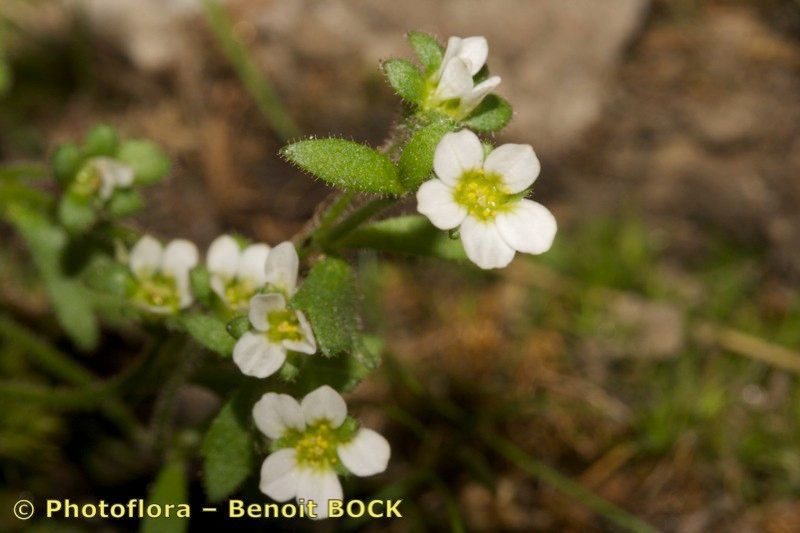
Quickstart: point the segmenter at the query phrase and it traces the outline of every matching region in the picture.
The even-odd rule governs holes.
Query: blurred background
[[[44,160],[59,143],[81,137],[96,121],[112,124],[125,135],[149,137],[165,147],[174,161],[170,179],[146,192],[151,204],[136,226],[166,237],[189,237],[205,247],[219,232],[234,231],[274,244],[296,233],[330,191],[275,157],[288,136],[333,134],[379,146],[401,109],[378,69],[381,58],[412,57],[403,33],[416,28],[440,37],[486,35],[490,44],[489,66],[504,79],[498,92],[514,105],[515,119],[495,140],[532,143],[544,165],[535,198],[552,209],[561,225],[554,249],[544,256],[519,258],[505,271],[485,273],[463,264],[360,254],[365,328],[384,335],[387,358],[381,370],[350,395],[367,424],[390,438],[394,457],[387,474],[345,485],[347,495],[403,497],[403,520],[315,524],[317,528],[410,531],[614,531],[626,529],[617,507],[598,511],[597,495],[663,531],[800,532],[800,296],[800,3],[796,0],[404,0],[229,0],[223,4],[254,65],[270,82],[297,126],[274,127],[264,116],[220,45],[219,22],[197,0],[2,0],[0,16],[0,161]],[[22,493],[86,501],[144,497],[160,459],[125,445],[96,413],[5,400],[0,415],[0,530],[22,527],[6,512]],[[2,379],[50,383],[27,359],[12,326],[23,326],[102,376],[117,374],[143,339],[141,332],[108,328],[98,353],[79,353],[59,332],[21,241],[4,224],[0,230],[0,371]],[[178,391],[174,426],[202,429],[220,402],[197,380]],[[26,530],[135,531],[130,521],[25,523]],[[203,502],[199,467],[190,490],[192,501]],[[244,499],[261,501],[253,479]],[[143,420],[152,406],[134,405]],[[260,522],[237,527],[263,529]]]

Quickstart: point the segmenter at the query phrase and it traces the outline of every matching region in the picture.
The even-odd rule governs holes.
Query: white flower
[[[279,449],[267,457],[261,468],[260,490],[275,501],[283,502],[295,498],[301,503],[311,501],[315,502],[317,518],[327,518],[328,500],[341,500],[344,494],[337,474],[348,472],[361,477],[382,473],[386,469],[390,456],[390,447],[386,439],[373,430],[362,428],[356,430],[354,424],[345,423],[347,416],[347,407],[341,395],[326,384],[306,395],[300,403],[290,396],[283,394],[267,393],[254,405],[253,414],[257,427],[269,438],[278,441]]]
[[[199,256],[197,248],[192,242],[181,239],[172,240],[165,248],[158,240],[146,234],[139,240],[130,253],[129,266],[136,280],[136,286],[132,298],[139,306],[150,312],[160,314],[171,314],[189,306],[193,300],[190,288],[189,271],[198,264]]]
[[[135,176],[132,168],[110,157],[94,157],[86,162],[76,177],[76,181],[73,185],[73,190],[86,196],[97,194],[101,200],[108,200],[112,195],[115,189],[129,187],[133,184]]]
[[[488,57],[488,44],[485,38],[480,36],[466,38],[450,37],[439,69],[429,78],[428,83],[432,86],[426,103],[427,107],[437,107],[452,115],[456,118],[463,118],[479,104],[483,99],[487,95],[498,86],[501,80],[499,76],[493,76],[475,85],[473,78],[483,67]]]
[[[288,308],[287,301],[296,291],[299,263],[297,252],[291,242],[284,242],[270,250],[266,258],[263,280],[270,292],[254,295],[249,304],[249,319],[253,329],[242,336],[234,346],[233,360],[244,374],[260,378],[265,378],[275,373],[284,363],[288,351],[314,354],[317,349],[316,340],[304,313]]]
[[[314,355],[317,349],[316,341],[312,330],[303,312],[290,309],[282,293],[268,293],[255,295],[250,302],[249,319],[253,328],[240,337],[233,349],[233,361],[245,375],[261,378],[266,378],[279,370],[285,361],[288,350]]]
[[[496,148],[484,158],[484,150],[479,138],[468,129],[444,135],[434,152],[434,170],[438,178],[424,183],[417,192],[418,211],[428,217],[437,228],[448,230],[460,227],[460,237],[468,258],[484,269],[505,267],[512,261],[516,251],[533,254],[543,253],[551,247],[557,228],[555,218],[543,205],[519,196],[536,180],[541,166],[530,145],[506,144]]]
[[[247,310],[250,299],[266,282],[265,266],[270,249],[268,245],[261,243],[250,245],[242,249],[239,244],[233,237],[226,235],[221,235],[213,241],[208,250],[206,262],[211,278],[210,283],[212,288],[227,306],[236,310]]]

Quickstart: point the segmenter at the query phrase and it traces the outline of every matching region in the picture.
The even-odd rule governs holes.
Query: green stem
[[[378,198],[371,200],[362,206],[334,227],[330,229],[321,241],[321,247],[327,250],[335,247],[337,241],[379,212],[389,206],[395,203],[398,199],[391,197],[385,198]]]
[[[77,389],[52,388],[30,383],[0,382],[0,398],[9,401],[40,404],[52,408],[63,410],[86,410],[96,408],[100,403],[108,400],[109,389],[103,386]]]
[[[15,345],[21,348],[44,369],[54,376],[75,385],[85,385],[95,380],[95,376],[54,347],[38,338],[26,328],[7,316],[0,314],[0,335]]]
[[[580,484],[563,475],[556,470],[536,460],[505,438],[492,431],[487,431],[481,434],[481,438],[487,445],[516,466],[571,498],[578,501],[623,529],[637,533],[654,533],[658,530],[610,502],[602,498]]]
[[[240,79],[280,139],[284,141],[299,136],[300,130],[286,109],[279,96],[267,79],[265,75],[261,72],[241,41],[236,37],[232,21],[224,9],[217,0],[204,0],[206,17],[223,52],[232,65]]]

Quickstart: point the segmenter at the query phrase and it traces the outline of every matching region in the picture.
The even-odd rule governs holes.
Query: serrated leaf
[[[116,157],[123,163],[134,169],[135,183],[141,185],[151,184],[159,181],[168,173],[170,166],[170,160],[160,147],[151,141],[142,139],[124,141],[120,146]]]
[[[346,248],[364,248],[382,251],[437,257],[450,260],[462,260],[467,258],[459,240],[452,239],[443,231],[433,226],[426,217],[419,215],[408,215],[384,220],[360,227],[340,241],[340,245]]]
[[[185,464],[181,460],[175,459],[166,464],[161,470],[152,487],[147,499],[147,505],[156,504],[160,506],[186,504],[188,503],[188,483]],[[161,516],[156,518],[144,517],[140,523],[140,533],[182,533],[187,530],[189,521],[187,517],[178,516],[177,508],[173,508],[169,516]]]
[[[415,66],[408,61],[401,59],[390,59],[382,63],[382,68],[391,86],[399,96],[408,102],[418,104],[422,101],[425,89],[425,80],[423,76]]]
[[[335,258],[328,258],[313,266],[301,287],[291,300],[294,307],[304,312],[308,318],[320,349],[324,355],[331,356],[344,352],[349,352],[353,346],[353,341],[357,328],[356,312],[357,308],[356,295],[352,270],[346,262]]]
[[[58,322],[76,345],[85,350],[94,349],[99,339],[99,329],[93,311],[88,291],[75,279],[65,276],[62,269],[62,254],[69,240],[64,229],[56,225],[42,213],[14,204],[6,212],[8,220],[12,223],[26,242],[35,265],[42,276],[53,306]]]
[[[439,67],[443,58],[444,51],[437,39],[427,33],[416,31],[410,31],[407,36],[409,42],[418,58],[428,74],[436,71]]]
[[[511,119],[513,114],[513,110],[510,104],[504,99],[494,94],[490,94],[484,98],[482,102],[476,107],[464,121],[465,125],[477,131],[488,132],[496,131],[502,129]]]
[[[254,473],[254,445],[252,433],[249,429],[253,402],[248,394],[238,393],[223,407],[212,423],[204,439],[201,452],[203,457],[204,481],[206,492],[210,501],[219,501],[235,492],[244,480]]]
[[[192,313],[183,315],[179,318],[181,323],[194,340],[206,348],[219,354],[225,356],[231,356],[236,341],[227,330],[225,322],[215,316],[203,314]]]
[[[344,189],[364,192],[398,194],[403,191],[399,180],[397,168],[389,158],[369,147],[355,142],[335,138],[302,140],[286,146],[280,151],[283,157],[315,176],[334,186]]]
[[[448,132],[456,128],[453,122],[442,120],[438,120],[422,128],[415,132],[404,148],[398,163],[400,178],[405,188],[410,191],[415,191],[430,175],[433,169],[433,158],[436,147],[441,139]]]

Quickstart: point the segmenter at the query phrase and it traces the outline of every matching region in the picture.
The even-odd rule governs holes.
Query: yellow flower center
[[[333,429],[328,421],[322,421],[307,428],[295,446],[297,465],[312,468],[318,470],[327,470],[336,468],[339,462],[337,451],[337,443],[338,441]]]
[[[151,276],[140,280],[133,295],[133,300],[147,307],[153,307],[166,308],[173,312],[177,312],[180,308],[180,296],[175,278],[161,274],[155,274]]]
[[[224,290],[224,299],[228,306],[233,309],[246,309],[249,305],[250,300],[255,292],[255,288],[249,280],[235,278],[226,282]]]
[[[269,340],[276,343],[286,340],[293,341],[300,341],[303,337],[303,333],[299,321],[295,312],[289,309],[284,309],[280,310],[272,311],[267,314],[267,320],[269,327],[267,334]]]
[[[483,221],[493,220],[498,213],[506,209],[510,195],[509,191],[500,175],[491,173],[485,173],[482,169],[466,171],[459,179],[454,189],[453,197],[456,203],[464,207],[471,216]]]

